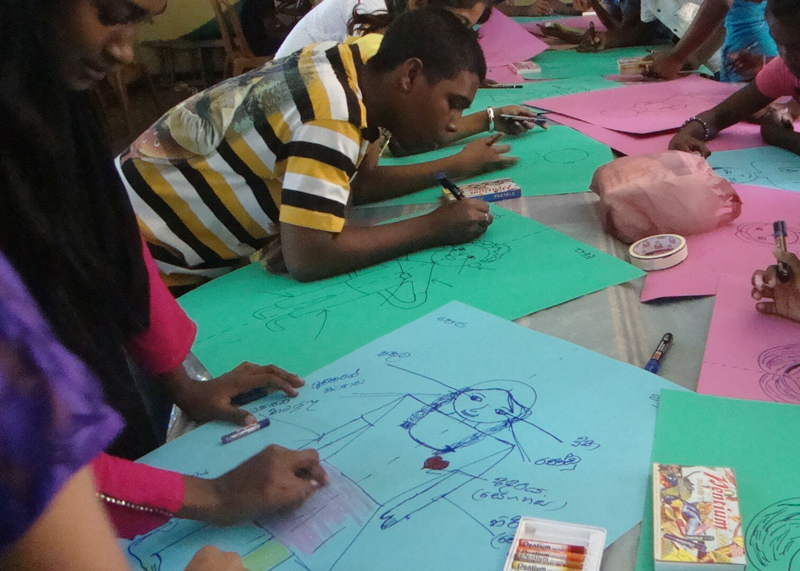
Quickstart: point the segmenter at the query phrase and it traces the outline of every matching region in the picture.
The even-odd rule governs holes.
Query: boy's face
[[[478,75],[464,70],[453,78],[430,83],[421,71],[415,75],[406,78],[406,91],[397,100],[396,121],[390,130],[392,135],[405,150],[412,152],[422,152],[432,150],[447,140],[457,129],[457,124],[464,110],[470,106],[479,85]]]
[[[89,89],[102,79],[115,65],[131,63],[133,56],[133,42],[136,25],[165,10],[166,0],[72,0],[62,3],[54,16],[52,40],[56,45],[62,79],[70,89],[77,91]]]
[[[770,34],[775,41],[778,47],[779,54],[789,69],[796,77],[800,78],[800,34],[797,33],[797,29],[794,22],[778,21],[767,8],[766,17],[769,27]]]

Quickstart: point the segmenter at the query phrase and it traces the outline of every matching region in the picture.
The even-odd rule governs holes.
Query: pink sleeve
[[[150,328],[146,331],[129,341],[127,348],[137,361],[150,373],[161,374],[174,370],[183,362],[189,353],[195,338],[197,329],[195,325],[182,309],[167,288],[160,276],[156,264],[143,239],[142,240],[143,257],[149,274],[150,300]]]
[[[795,90],[798,84],[798,80],[788,69],[781,57],[775,57],[757,74],[755,82],[757,88],[764,96],[775,99],[786,96],[797,96]]]
[[[151,513],[123,505],[122,501],[136,506],[154,508],[156,512],[165,510],[174,514],[179,510],[183,503],[185,488],[182,474],[164,470],[107,455],[102,453],[91,462],[98,492],[106,496],[103,503],[119,537],[130,539],[159,527],[170,519],[167,514]]]

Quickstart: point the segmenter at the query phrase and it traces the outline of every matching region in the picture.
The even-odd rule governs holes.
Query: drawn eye
[[[498,415],[505,416],[509,414],[509,411],[502,409],[498,408],[493,411]]]
[[[483,398],[477,395],[471,395],[470,398],[473,401],[482,402]]]

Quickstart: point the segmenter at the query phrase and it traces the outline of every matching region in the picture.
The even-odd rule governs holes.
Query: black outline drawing
[[[751,169],[721,166],[713,167],[714,171],[720,176],[732,183],[747,184],[760,179],[764,179],[777,188],[792,191],[800,191],[800,159],[796,162],[786,161],[781,162],[765,161],[751,161]]]
[[[761,245],[774,249],[775,243],[772,223],[762,222],[749,222],[736,225],[735,237],[743,242]],[[787,245],[795,244],[800,241],[800,229],[796,228],[787,227],[787,236],[786,241]]]
[[[388,304],[397,309],[415,309],[427,303],[429,290],[435,287],[454,287],[446,282],[450,274],[460,276],[468,271],[492,271],[491,264],[512,251],[510,245],[483,240],[476,240],[471,243],[412,254],[369,268],[350,273],[347,278],[298,295],[269,292],[278,298],[274,304],[256,311],[252,316],[265,322],[266,328],[277,332],[284,331],[288,325],[288,321],[312,314],[320,316],[321,326],[317,338],[324,328],[329,313],[337,307],[372,295],[384,298],[382,304]]]
[[[798,571],[800,567],[800,503],[800,497],[783,499],[763,509],[755,516],[747,527],[745,536],[747,557],[749,561],[757,571]]]
[[[304,569],[310,568],[302,560],[312,556],[324,546],[331,551],[323,556],[336,559],[330,569],[339,569],[337,565],[366,529],[378,529],[383,532],[410,519],[426,508],[440,501],[448,502],[466,514],[464,525],[477,525],[487,532],[487,542],[493,540],[495,532],[447,497],[469,483],[478,481],[512,454],[518,453],[523,462],[531,462],[530,457],[520,441],[515,426],[524,424],[535,429],[532,433],[543,435],[546,442],[567,445],[562,439],[531,421],[533,407],[538,399],[536,391],[530,384],[511,380],[488,380],[459,389],[433,378],[399,366],[389,356],[386,365],[430,384],[435,393],[425,395],[421,393],[385,395],[359,394],[359,397],[386,396],[391,400],[298,446],[316,448],[327,466],[349,453],[353,459],[370,457],[371,461],[356,478],[353,473],[341,474],[362,492],[374,510],[363,525],[332,529],[311,554],[299,550],[277,534],[269,520],[255,521],[261,535],[251,525],[244,528],[255,536],[248,545],[248,553],[253,553],[275,538],[293,554],[291,560]],[[211,527],[205,524],[190,525],[171,522],[167,526],[140,537],[129,546],[128,551],[145,571],[162,571],[162,555],[185,540],[197,543],[196,535]],[[408,437],[392,441],[404,444],[375,453],[374,442],[376,438],[386,443],[385,432],[372,432],[381,425],[384,429],[405,431]],[[380,498],[369,490],[371,482],[380,477],[375,471],[391,474],[398,487],[388,492],[382,488]],[[398,465],[418,462],[419,473],[399,480],[395,477]],[[181,538],[167,533],[179,525],[186,525],[188,533]],[[299,526],[318,512],[296,516]],[[377,456],[388,460],[397,450],[398,457],[376,465]],[[460,464],[459,452],[468,451]],[[312,509],[322,511],[327,504]],[[152,541],[158,542],[154,551]]]
[[[601,110],[600,114],[607,117],[616,118],[630,118],[655,114],[659,114],[665,111],[671,111],[688,109],[699,101],[701,101],[710,106],[715,104],[714,100],[709,100],[707,95],[702,93],[681,93],[671,95],[665,99],[653,99],[645,101],[639,101],[627,107]]]
[[[762,391],[771,399],[776,402],[792,404],[800,404],[800,344],[789,344],[764,350],[759,356],[758,364],[763,373],[759,381]]]

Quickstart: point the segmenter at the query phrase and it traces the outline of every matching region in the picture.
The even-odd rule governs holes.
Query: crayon
[[[517,571],[575,571],[575,568],[566,567],[558,565],[554,566],[534,563],[530,563],[518,561],[514,561],[511,566],[511,569]],[[582,569],[582,563],[581,566],[577,569]]]
[[[518,561],[523,562],[539,564],[548,566],[563,567],[567,569],[579,570],[583,568],[584,560],[568,560],[567,558],[556,556],[550,557],[548,553],[524,551],[518,552],[514,555],[514,561]]]
[[[518,549],[523,549],[541,551],[547,551],[555,553],[572,553],[586,556],[586,547],[577,545],[564,544],[546,541],[520,539],[518,546]]]
[[[575,563],[582,563],[585,559],[585,555],[576,553],[555,553],[551,551],[518,549],[514,557],[521,560],[530,561],[536,557],[541,557],[550,559],[554,561],[564,562]]]

